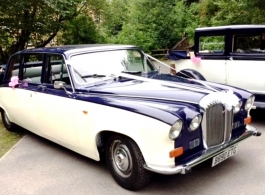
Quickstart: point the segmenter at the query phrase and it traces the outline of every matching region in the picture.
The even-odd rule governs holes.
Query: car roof
[[[221,26],[207,27],[201,27],[196,29],[196,32],[204,32],[208,31],[206,32],[215,31],[226,31],[241,30],[241,29],[244,30],[254,30],[261,29],[265,30],[265,25],[229,25],[225,26]]]
[[[64,54],[67,56],[72,54],[85,52],[98,51],[103,51],[108,50],[119,49],[138,48],[135,46],[131,45],[111,44],[81,44],[79,45],[67,45],[48,47],[35,48],[27,49],[23,50],[16,53],[16,54],[27,53],[47,53],[60,54]]]

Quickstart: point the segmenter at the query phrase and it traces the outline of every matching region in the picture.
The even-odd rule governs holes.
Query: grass
[[[21,132],[10,132],[6,130],[3,124],[1,118],[0,120],[0,158],[8,151],[22,138],[25,133]]]

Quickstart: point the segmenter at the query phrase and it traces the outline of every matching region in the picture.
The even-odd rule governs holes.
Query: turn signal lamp
[[[181,155],[182,155],[184,150],[183,147],[179,147],[177,148],[176,148],[173,150],[169,152],[170,159],[171,158],[177,157]]]
[[[250,124],[252,122],[252,118],[250,116],[244,119],[244,124],[247,125],[245,124]]]

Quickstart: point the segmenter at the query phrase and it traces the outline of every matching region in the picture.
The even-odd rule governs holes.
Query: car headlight
[[[246,101],[245,106],[245,110],[248,111],[251,109],[254,103],[255,98],[256,97],[252,96]]]
[[[182,120],[177,120],[172,126],[169,132],[169,137],[171,140],[175,140],[180,134],[183,124]]]
[[[196,115],[198,116],[195,116],[192,120],[190,124],[189,129],[192,131],[196,130],[199,126],[202,120],[202,116],[200,115]]]
[[[242,101],[240,101],[235,105],[233,110],[234,114],[239,112],[241,108],[242,104]]]

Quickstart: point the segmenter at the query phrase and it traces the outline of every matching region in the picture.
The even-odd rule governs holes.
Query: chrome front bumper
[[[221,146],[216,147],[207,149],[201,156],[193,160],[188,162],[185,164],[177,165],[173,167],[162,167],[150,165],[144,165],[144,168],[150,171],[162,174],[168,175],[179,174],[177,173],[185,174],[189,172],[190,172],[191,168],[215,156],[221,153],[227,148],[233,145],[242,141],[247,138],[251,137],[252,136],[259,136],[262,134],[255,128],[249,125],[247,125],[246,128],[246,132],[238,138],[230,141],[225,144]]]

